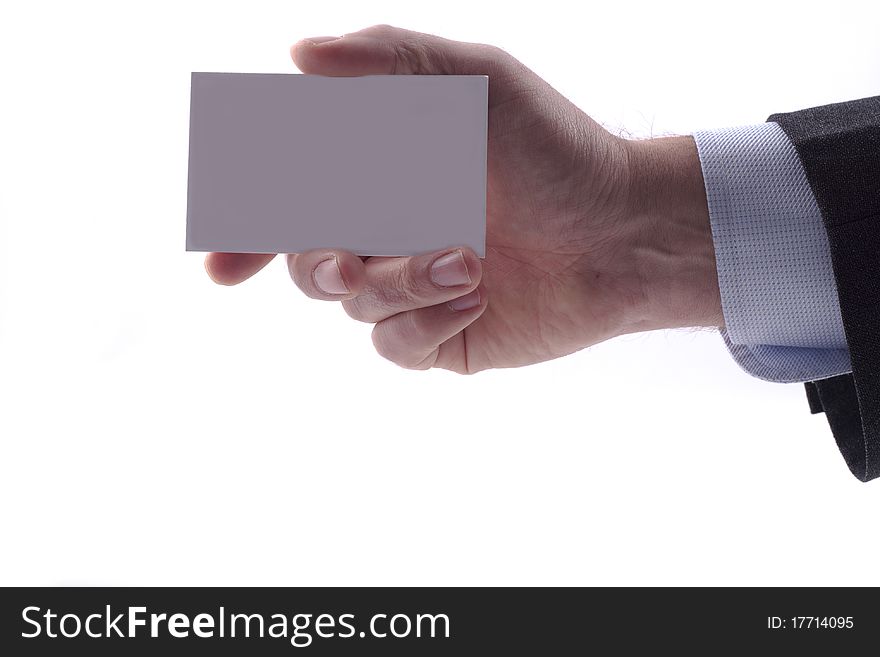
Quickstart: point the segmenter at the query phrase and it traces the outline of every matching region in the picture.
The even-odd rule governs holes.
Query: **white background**
[[[292,284],[281,261],[237,289],[214,286],[203,272],[201,255],[184,253],[189,79],[190,71],[294,72],[287,47],[301,37],[338,34],[381,22],[502,46],[612,130],[642,136],[758,122],[771,113],[880,93],[877,3],[757,4],[596,3],[334,2],[3,2],[0,13],[0,584],[356,585],[535,584],[878,584],[880,482],[861,484],[849,474],[822,416],[810,416],[801,385],[764,384],[737,370],[716,333],[685,331],[628,336],[549,364],[462,377],[442,371],[401,371],[372,352],[368,326],[353,322],[336,306],[303,298]]]

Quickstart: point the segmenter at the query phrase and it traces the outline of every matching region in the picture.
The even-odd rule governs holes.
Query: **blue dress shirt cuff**
[[[759,378],[782,383],[822,379],[851,371],[827,237],[822,217],[793,145],[776,122],[694,133],[706,189],[725,326],[720,332],[733,358],[747,372]]]

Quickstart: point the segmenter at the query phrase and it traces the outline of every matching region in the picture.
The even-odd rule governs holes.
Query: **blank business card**
[[[187,224],[187,251],[293,253],[315,248],[343,248],[361,255],[409,255],[460,245],[472,247],[481,257],[485,255],[488,78],[484,76],[375,76],[340,78],[291,74],[192,73]]]

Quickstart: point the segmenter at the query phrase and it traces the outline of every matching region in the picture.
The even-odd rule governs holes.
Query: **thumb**
[[[503,102],[504,98],[522,90],[536,76],[524,66],[502,50],[488,45],[460,42],[384,25],[379,25],[339,37],[321,37],[303,40],[291,47],[291,56],[302,73],[332,76],[350,76],[404,74],[431,75],[486,75],[490,77],[490,105]]]

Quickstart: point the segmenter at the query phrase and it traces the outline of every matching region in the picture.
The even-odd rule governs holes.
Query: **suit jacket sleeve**
[[[779,124],[794,144],[819,207],[828,237],[841,312],[853,373],[805,383],[811,412],[825,413],[840,449],[852,473],[863,482],[880,476],[880,96],[771,116],[768,120]]]

